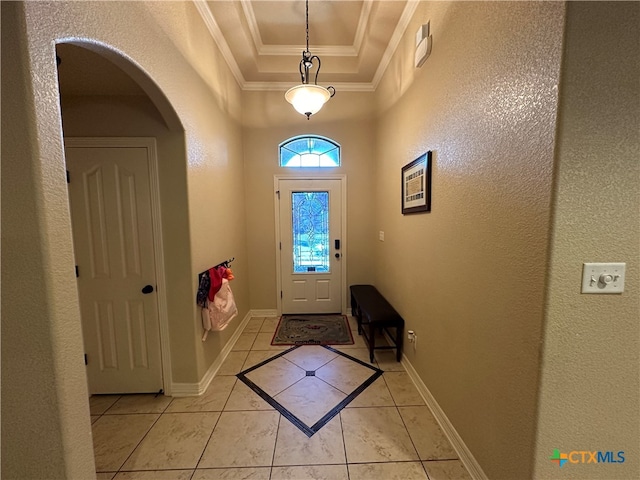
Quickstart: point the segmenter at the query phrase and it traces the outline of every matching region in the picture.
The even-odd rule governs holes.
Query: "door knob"
[[[153,286],[151,285],[147,285],[143,287],[141,291],[144,294],[148,294],[153,292],[154,290]]]
[[[340,258],[340,253],[335,253],[335,258],[338,258],[336,259]]]

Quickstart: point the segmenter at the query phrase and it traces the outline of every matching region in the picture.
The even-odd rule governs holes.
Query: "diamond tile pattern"
[[[321,346],[307,346],[303,349],[296,349],[287,353],[285,357],[291,362],[308,371],[314,371],[336,358],[338,354]]]
[[[204,393],[200,396],[173,398],[160,395],[96,395],[90,398],[94,447],[98,480],[189,480],[237,479],[276,480],[280,479],[381,480],[467,480],[471,478],[401,364],[391,356],[376,354],[376,362],[370,364],[368,351],[356,333],[354,345],[329,348],[307,345],[294,348],[269,349],[268,341],[277,317],[257,317],[252,319]],[[355,322],[351,322],[352,332],[356,331]]]
[[[368,365],[360,360],[327,346],[315,346],[309,355],[301,355],[299,347],[294,347],[238,374],[237,377],[308,436],[312,436],[360,394],[383,373],[380,369]],[[320,367],[314,371],[308,369],[314,367]]]
[[[371,371],[369,367],[365,367],[349,356],[340,356],[316,370],[316,376],[331,385],[345,393],[350,393],[369,378],[371,375]]]
[[[313,425],[330,412],[337,405],[347,397],[347,395],[317,378],[311,377],[306,377],[275,397],[276,401],[309,426]]]
[[[306,376],[306,371],[285,359],[278,357],[268,362],[265,366],[252,370],[244,375],[245,377],[255,384],[260,386],[269,395],[274,396],[281,392]]]

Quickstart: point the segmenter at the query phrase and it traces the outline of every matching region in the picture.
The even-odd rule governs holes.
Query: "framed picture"
[[[402,178],[402,184],[401,188],[402,198],[401,202],[402,214],[407,214],[423,212],[430,212],[431,208],[431,182],[432,160],[432,152],[430,150],[402,168],[401,176]]]

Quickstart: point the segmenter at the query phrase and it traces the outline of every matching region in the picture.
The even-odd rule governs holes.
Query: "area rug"
[[[283,315],[280,320],[271,343],[271,345],[350,345],[354,343],[347,317],[342,315]]]

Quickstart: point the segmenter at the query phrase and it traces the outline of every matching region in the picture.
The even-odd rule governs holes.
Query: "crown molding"
[[[254,11],[250,0],[239,0],[249,27],[251,37],[258,55],[273,56],[285,56],[289,55],[293,56],[297,56],[306,49],[306,45],[265,45],[262,41]],[[368,23],[369,17],[373,4],[373,0],[364,0],[356,31],[353,45],[329,46],[317,46],[313,47],[313,53],[317,55],[332,56],[357,56],[361,46]]]
[[[192,0],[205,23],[206,26],[222,54],[235,79],[241,88],[246,82],[242,73],[224,37],[205,0]]]
[[[224,58],[240,88],[244,91],[287,91],[292,85],[286,82],[252,82],[246,81],[224,37],[205,0],[192,0],[196,7]],[[373,92],[374,88],[373,84],[369,82],[361,83],[339,83],[332,85],[341,91],[366,92]],[[291,47],[296,49],[294,54],[298,55],[305,47]],[[240,0],[244,3],[248,0]]]
[[[372,84],[375,90],[382,78],[407,28],[420,1],[421,0],[408,0],[397,26],[382,57],[372,81]]]
[[[363,6],[356,31],[353,47],[356,52],[360,51],[369,20],[370,15],[373,5],[373,0],[364,0]]]
[[[286,82],[245,82],[245,83],[242,89],[246,91],[278,91],[285,92],[290,88],[296,85]],[[374,85],[369,82],[348,82],[336,83],[328,82],[339,92],[374,92],[375,90]]]
[[[301,52],[306,51],[306,45],[271,45],[269,46],[262,46],[258,53],[261,55],[270,56],[300,56]],[[354,46],[315,46],[311,48],[313,54],[328,57],[332,56],[351,57],[355,57],[359,54]]]
[[[222,54],[235,79],[242,90],[251,91],[273,91],[286,90],[293,85],[285,82],[260,82],[246,81],[224,37],[205,0],[192,0],[204,21],[206,26]],[[374,92],[382,78],[418,5],[421,0],[408,0],[398,23],[371,82],[345,83],[334,83],[333,86],[340,91],[363,92]],[[329,56],[356,56],[362,44],[374,0],[364,0],[364,4],[357,30],[354,45],[350,46],[340,46],[318,47],[314,48],[314,54]],[[285,55],[298,56],[305,46],[266,46],[262,44],[250,0],[239,0],[245,13],[258,54],[263,55]]]
[[[249,28],[250,34],[254,44],[254,47],[259,54],[261,54],[261,50],[264,46],[262,41],[254,11],[252,6],[250,0],[239,0],[246,19]]]

